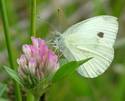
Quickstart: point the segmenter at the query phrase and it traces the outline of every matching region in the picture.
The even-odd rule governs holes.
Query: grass
[[[7,13],[6,7],[5,0],[1,0],[0,4],[1,6],[1,12],[3,24],[3,26],[5,38],[6,43],[7,47],[9,60],[10,65],[11,69],[12,67],[15,71],[16,69],[14,65],[14,62],[12,53],[11,44],[10,36],[8,35],[10,35],[9,30],[8,17],[6,11]],[[16,83],[18,82],[13,81],[15,86],[15,92],[16,100],[21,101],[22,101],[22,99],[20,89],[18,84]]]

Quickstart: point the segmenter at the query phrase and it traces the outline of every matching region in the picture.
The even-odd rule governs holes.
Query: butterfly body
[[[78,60],[77,61],[91,57],[93,57],[92,59],[80,66],[77,70],[79,74],[85,77],[93,78],[96,77],[101,74],[108,68],[112,61],[114,56],[114,51],[113,47],[116,37],[118,29],[118,25],[117,18],[112,16],[98,16],[96,17],[90,18],[86,20],[76,24],[72,26],[62,34],[60,36],[58,41],[56,41],[56,43],[60,50],[66,58],[66,59],[70,61],[74,60]]]

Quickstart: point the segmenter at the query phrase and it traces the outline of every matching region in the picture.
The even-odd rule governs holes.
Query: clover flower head
[[[57,71],[57,70],[59,66],[58,60],[58,56],[51,50],[47,46],[45,41],[39,38],[31,37],[32,41],[32,44],[30,45],[23,45],[22,50],[23,50],[23,54],[17,59],[17,62],[19,65],[18,71],[21,78],[23,78],[27,76],[27,72],[28,72],[32,75],[39,79],[40,80],[49,75],[50,74],[52,74]]]

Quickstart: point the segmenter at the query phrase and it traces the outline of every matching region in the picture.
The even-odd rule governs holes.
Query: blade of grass
[[[36,36],[36,28],[35,26],[36,22],[35,24],[36,18],[36,0],[31,0],[31,21],[30,34],[32,36]],[[32,93],[29,92],[31,91],[27,92],[27,101],[34,101],[34,95],[33,97]]]
[[[17,69],[15,68],[14,68],[14,64],[13,59],[11,47],[11,42],[9,34],[10,34],[9,31],[9,27],[7,15],[7,12],[5,4],[5,0],[0,0],[1,10],[2,22],[3,20],[4,33],[6,42],[7,48],[9,59],[10,67],[14,69]],[[22,101],[21,94],[19,86],[16,81],[14,81],[15,89],[16,100],[18,101]]]

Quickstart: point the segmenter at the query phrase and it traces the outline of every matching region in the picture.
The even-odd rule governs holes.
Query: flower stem
[[[2,21],[3,21],[4,33],[6,42],[8,54],[9,60],[10,65],[12,69],[16,69],[14,65],[12,52],[11,47],[11,42],[9,34],[9,26],[8,21],[6,8],[5,4],[5,0],[0,0],[1,11]],[[18,101],[22,101],[21,93],[20,90],[19,86],[16,82],[15,80],[14,82],[15,86],[15,90],[16,100]]]
[[[31,36],[35,36],[36,34],[36,28],[35,26],[36,22],[35,24],[36,16],[36,0],[31,0]]]
[[[34,100],[34,98],[33,94],[29,91],[27,94],[27,101],[34,101],[38,101],[36,99]]]

